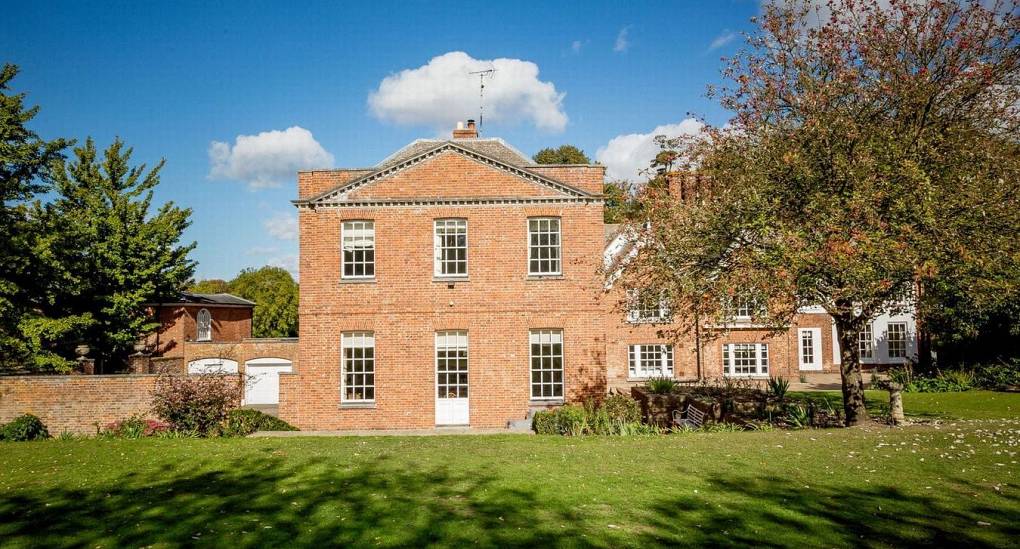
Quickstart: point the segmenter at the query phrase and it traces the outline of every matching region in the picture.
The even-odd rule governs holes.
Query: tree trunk
[[[845,423],[848,427],[860,424],[868,420],[868,414],[865,403],[864,386],[858,351],[858,330],[852,328],[852,323],[835,319],[841,354],[841,364],[840,368],[845,418]]]

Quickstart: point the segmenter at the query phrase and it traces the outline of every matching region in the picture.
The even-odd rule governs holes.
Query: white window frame
[[[196,341],[203,342],[212,341],[212,334],[213,330],[211,313],[208,309],[203,308],[196,314]]]
[[[531,401],[548,400],[559,401],[564,400],[565,388],[565,374],[563,344],[563,329],[534,329],[529,331],[529,392]],[[541,352],[543,345],[550,345],[550,353],[546,354]],[[550,388],[549,395],[544,394],[546,386]],[[536,359],[540,360],[538,369],[536,366]],[[536,345],[541,353],[536,355]],[[537,383],[535,379],[535,373],[539,374]],[[559,345],[559,352],[552,346]],[[554,365],[558,358],[559,368]],[[537,396],[535,388],[539,389]],[[547,366],[544,359],[548,359]],[[559,395],[555,394],[559,388]],[[560,381],[555,381],[558,376]]]
[[[860,360],[870,360],[874,359],[875,344],[874,339],[874,331],[872,323],[868,322],[858,334],[858,351]]]
[[[628,376],[633,379],[642,379],[654,377],[674,377],[674,359],[673,346],[665,344],[634,344],[628,346]]]
[[[889,322],[886,327],[887,354],[890,359],[906,359],[908,351],[907,338],[907,322]],[[894,343],[896,343],[898,348],[901,352],[894,353]],[[894,331],[899,335],[895,340],[893,337]]]
[[[769,363],[768,344],[764,343],[728,343],[722,345],[723,367],[723,375],[726,377],[769,377]],[[749,367],[753,368],[753,372],[736,372],[736,359],[735,352],[746,353],[753,350],[753,356],[749,357],[755,362]],[[747,359],[742,357],[742,361]]]
[[[356,331],[354,332],[341,332],[341,385],[340,390],[342,403],[374,403],[376,399],[376,386],[375,377],[377,372],[374,331]],[[352,355],[354,349],[363,349],[361,358],[350,357],[351,361],[361,360],[362,371],[348,371],[348,355],[350,350]],[[371,382],[367,382],[363,376],[362,383],[348,384],[348,375],[355,376],[359,375],[366,376],[371,376]],[[348,388],[362,388],[362,398],[348,398]],[[371,388],[372,398],[364,398],[365,390]],[[371,348],[371,357],[367,357],[364,351]]]
[[[459,218],[434,219],[434,276],[438,278],[468,278],[468,223],[466,219]],[[448,246],[444,237],[452,236],[456,238],[462,234],[464,240],[463,245]],[[443,272],[451,265],[455,265],[463,263],[463,273],[454,273]],[[463,260],[457,259],[449,259],[447,252],[463,249]],[[446,232],[450,230],[454,231],[451,235]]]
[[[668,303],[664,297],[660,297],[658,309],[642,309],[642,290],[636,289],[630,289],[628,292],[628,299],[629,307],[627,315],[627,321],[631,323],[656,323],[668,321],[670,316],[670,311]]]
[[[799,328],[797,340],[799,369],[807,371],[818,370],[823,370],[821,332],[821,328]],[[806,346],[810,341],[810,349]]]
[[[561,217],[532,217],[527,219],[528,237],[528,276],[554,276],[562,274],[562,250]],[[541,244],[541,235],[548,235],[549,242],[555,237],[555,244]],[[545,261],[551,267],[555,264],[556,270],[544,271],[540,268]],[[543,249],[549,252],[545,258],[541,257]],[[537,263],[539,267],[538,271],[533,269],[533,263]],[[538,225],[537,231],[532,229],[533,222]],[[548,228],[543,230],[542,223],[546,223]],[[555,223],[555,230],[551,229]]]
[[[374,279],[376,275],[375,262],[375,254],[376,250],[375,239],[374,220],[344,220],[341,225],[341,244],[340,273],[342,279],[353,280],[362,279],[360,280]],[[360,261],[353,260],[349,263],[346,256],[348,249],[348,241],[350,241],[350,251],[355,252],[360,252],[372,251],[372,261]],[[362,265],[363,274],[353,274],[357,269],[357,265]],[[347,274],[347,265],[352,265],[352,274]],[[368,246],[363,245],[365,241],[371,242]],[[371,267],[371,274],[365,274]]]
[[[470,367],[468,333],[463,330],[449,330],[447,331],[436,331],[435,336],[436,397],[441,399],[448,398],[470,398]],[[463,360],[465,369],[461,371],[459,367],[451,369],[448,364],[441,374],[440,369],[441,361],[456,361]],[[457,397],[443,396],[440,392],[440,387],[456,388]],[[449,379],[450,375],[457,376],[456,380],[450,384]],[[440,375],[448,376],[444,381],[440,382]],[[462,383],[460,379],[460,375],[464,376]],[[442,352],[445,356],[440,356]]]

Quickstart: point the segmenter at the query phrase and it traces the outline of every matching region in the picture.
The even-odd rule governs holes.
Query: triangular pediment
[[[447,141],[398,163],[377,170],[299,203],[315,206],[335,204],[403,200],[537,199],[563,199],[592,198],[592,195],[578,188]]]

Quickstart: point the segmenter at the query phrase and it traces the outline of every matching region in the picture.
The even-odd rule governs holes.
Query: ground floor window
[[[763,343],[736,343],[723,345],[723,375],[736,377],[743,376],[763,376],[768,375],[768,345]]]
[[[673,377],[673,349],[671,345],[651,344],[629,345],[629,375],[634,378],[657,377]]]
[[[907,356],[906,347],[906,323],[900,322],[890,322],[887,327],[888,354],[889,358],[904,358]]]
[[[342,365],[343,369],[341,394],[343,402],[373,402],[375,398],[375,391],[374,375],[375,369],[374,346],[374,334],[370,332],[343,332],[342,337]]]
[[[563,346],[562,330],[543,329],[545,330],[531,330],[530,335],[530,351],[531,399],[563,399]]]
[[[437,398],[468,398],[468,339],[466,331],[447,331],[436,333],[435,341],[437,382]]]

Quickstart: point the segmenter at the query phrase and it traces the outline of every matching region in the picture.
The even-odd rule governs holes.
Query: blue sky
[[[617,174],[632,171],[655,129],[687,131],[678,125],[693,112],[713,123],[725,122],[725,113],[704,96],[707,84],[719,81],[720,56],[732,54],[742,39],[732,33],[749,30],[760,4],[754,0],[721,0],[710,2],[597,2],[544,4],[464,2],[275,3],[23,2],[5,7],[7,19],[0,35],[0,62],[14,62],[23,69],[13,86],[42,108],[32,127],[45,138],[92,136],[104,147],[117,135],[134,148],[136,162],[167,160],[156,199],[193,208],[193,223],[185,238],[196,241],[197,278],[232,278],[241,268],[275,263],[295,268],[297,251],[290,200],[296,197],[295,177],[278,176],[301,162],[346,167],[370,166],[413,139],[445,134],[454,121],[477,115],[477,82],[459,74],[471,68],[500,67],[489,87],[494,97],[484,136],[501,137],[529,155],[544,147],[572,143],[606,162]],[[215,170],[209,152],[214,141],[228,158]],[[240,147],[236,138],[272,132],[246,144]],[[390,87],[379,88],[391,76]]]

